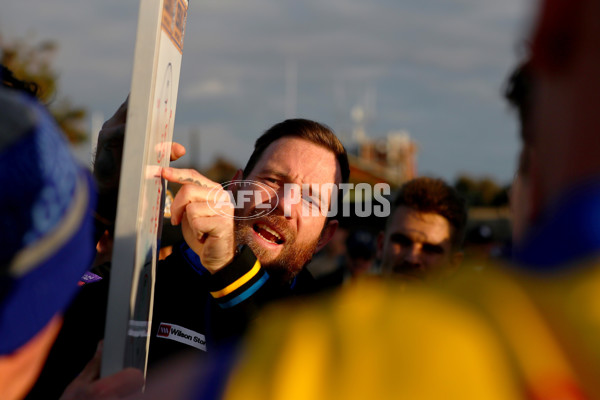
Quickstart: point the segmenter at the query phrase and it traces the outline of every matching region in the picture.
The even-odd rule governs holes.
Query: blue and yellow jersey
[[[277,305],[259,319],[242,347],[225,386],[222,398],[229,400],[360,399],[429,399],[492,400],[496,399],[565,400],[600,399],[600,259],[600,182],[588,182],[569,191],[542,215],[537,225],[531,228],[529,236],[515,251],[515,260],[509,265],[488,265],[480,275],[462,274],[441,286],[405,286],[398,282],[378,280],[363,281],[328,296],[314,298],[310,304],[299,307],[293,304]]]
[[[600,398],[596,385],[600,370],[597,338],[600,334],[600,300],[592,295],[600,290],[600,268],[565,279],[533,279],[527,276],[491,270],[484,277],[460,279],[445,288],[413,287],[402,291],[396,283],[373,280],[360,282],[328,297],[315,298],[309,306],[300,308],[290,304],[276,306],[261,318],[245,343],[227,384],[223,398],[229,400],[246,399],[391,399],[587,399]]]

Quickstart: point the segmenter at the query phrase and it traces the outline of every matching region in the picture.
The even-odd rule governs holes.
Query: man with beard
[[[331,198],[325,191],[320,199],[317,192],[310,194],[316,201],[305,198],[295,204],[286,200],[285,191],[286,184],[309,185],[339,184],[348,180],[349,166],[345,149],[332,131],[324,125],[304,119],[282,121],[268,130],[256,141],[255,148],[244,170],[237,173],[233,180],[243,179],[262,188],[262,204],[241,202],[245,207],[236,209],[221,185],[210,180],[193,170],[167,168],[162,172],[165,179],[183,184],[171,206],[171,224],[181,224],[185,242],[175,246],[171,255],[157,264],[157,270],[149,356],[149,377],[154,373],[156,362],[190,349],[202,355],[213,353],[222,344],[226,347],[243,333],[248,323],[263,304],[276,299],[313,292],[312,277],[303,267],[330,240],[339,222],[326,216]],[[109,280],[105,278],[85,285],[67,313],[65,328],[61,331],[40,379],[28,398],[58,398],[62,392],[64,399],[91,398],[94,391],[111,389],[130,394],[132,387],[128,369],[98,382],[102,351],[98,342],[103,336]],[[100,133],[94,173],[99,189],[99,205],[96,210],[100,219],[114,221],[122,146],[126,120],[127,102],[104,125]],[[178,158],[186,151],[175,143],[172,159]],[[272,213],[255,218],[266,205]],[[305,212],[313,205],[318,205],[318,215]],[[228,199],[218,205],[214,200]]]
[[[381,232],[378,238],[378,257],[381,261],[382,273],[387,276],[393,275],[405,281],[445,279],[457,270],[463,258],[461,248],[467,217],[466,207],[464,201],[455,190],[440,179],[422,177],[411,180],[402,186],[394,203],[394,211],[387,220],[385,232]]]
[[[523,221],[528,225],[516,244],[513,256],[516,264],[491,266],[484,276],[461,277],[443,288],[419,287],[401,294],[395,282],[373,282],[338,293],[333,298],[300,308],[277,306],[250,334],[243,353],[226,382],[225,400],[284,399],[293,386],[293,399],[362,399],[366,398],[423,399],[600,399],[600,344],[600,297],[600,112],[600,0],[563,1],[542,0],[531,32],[528,71],[532,84],[524,101],[528,112],[524,129],[527,190],[518,197],[528,201]]]
[[[272,300],[313,291],[310,274],[303,269],[315,253],[327,244],[336,230],[338,222],[326,216],[333,196],[326,192],[312,191],[296,201],[285,191],[290,185],[320,187],[347,182],[349,174],[347,155],[341,143],[328,127],[303,118],[283,121],[269,129],[256,141],[255,148],[244,170],[237,173],[233,180],[233,197],[221,185],[211,181],[194,170],[165,168],[162,176],[172,182],[183,184],[171,206],[171,223],[181,225],[185,242],[159,266],[157,272],[149,360],[151,364],[181,350],[195,348],[207,353],[219,344],[238,337],[261,305]],[[255,189],[260,201],[235,201],[236,189]],[[317,213],[312,212],[311,207],[317,207]],[[271,213],[264,213],[266,206]]]
[[[228,383],[221,397],[214,394],[215,373],[193,380],[196,397],[188,390],[183,398],[268,399],[363,399],[367,398],[424,399],[600,399],[598,380],[600,373],[600,319],[598,293],[600,289],[600,161],[599,154],[600,106],[600,23],[600,2],[596,0],[567,1],[543,0],[532,31],[531,46],[531,65],[535,83],[532,94],[532,151],[530,155],[530,227],[517,247],[515,257],[520,267],[493,271],[484,277],[472,277],[444,291],[422,286],[401,295],[395,282],[373,282],[348,288],[325,302],[321,300],[301,309],[287,305],[273,309],[251,333],[239,358],[224,381]]]

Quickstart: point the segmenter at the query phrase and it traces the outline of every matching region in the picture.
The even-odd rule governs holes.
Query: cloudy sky
[[[241,164],[249,157],[253,140],[269,126],[289,116],[305,117],[327,123],[343,137],[349,138],[353,125],[351,110],[359,106],[368,111],[367,135],[381,138],[391,131],[406,130],[419,143],[418,172],[453,179],[463,171],[476,176],[490,176],[507,183],[513,174],[517,148],[516,123],[500,95],[505,78],[520,57],[523,39],[527,33],[532,0],[190,0],[175,128],[175,139],[190,147],[190,132],[199,133],[198,149],[190,149],[189,159],[206,164],[219,154]],[[54,64],[59,72],[61,94],[105,118],[111,115],[129,92],[139,2],[131,0],[20,0],[4,2],[0,16],[0,32],[5,40],[30,37],[34,42],[51,38],[60,45]]]

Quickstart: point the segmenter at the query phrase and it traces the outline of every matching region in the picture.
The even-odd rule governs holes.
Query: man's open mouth
[[[425,273],[421,270],[419,268],[404,264],[394,266],[393,271],[397,275],[409,280],[419,281],[423,281],[426,277]]]
[[[256,233],[267,242],[275,244],[283,244],[285,240],[283,239],[282,235],[277,232],[272,228],[267,225],[262,223],[253,224],[253,228]]]

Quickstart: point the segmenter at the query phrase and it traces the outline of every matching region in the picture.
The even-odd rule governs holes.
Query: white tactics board
[[[108,376],[128,366],[146,370],[155,273],[165,195],[165,183],[161,176],[161,169],[169,164],[183,45],[188,4],[188,0],[140,0],[140,4],[131,89],[129,99],[116,220],[107,314],[101,376]]]

